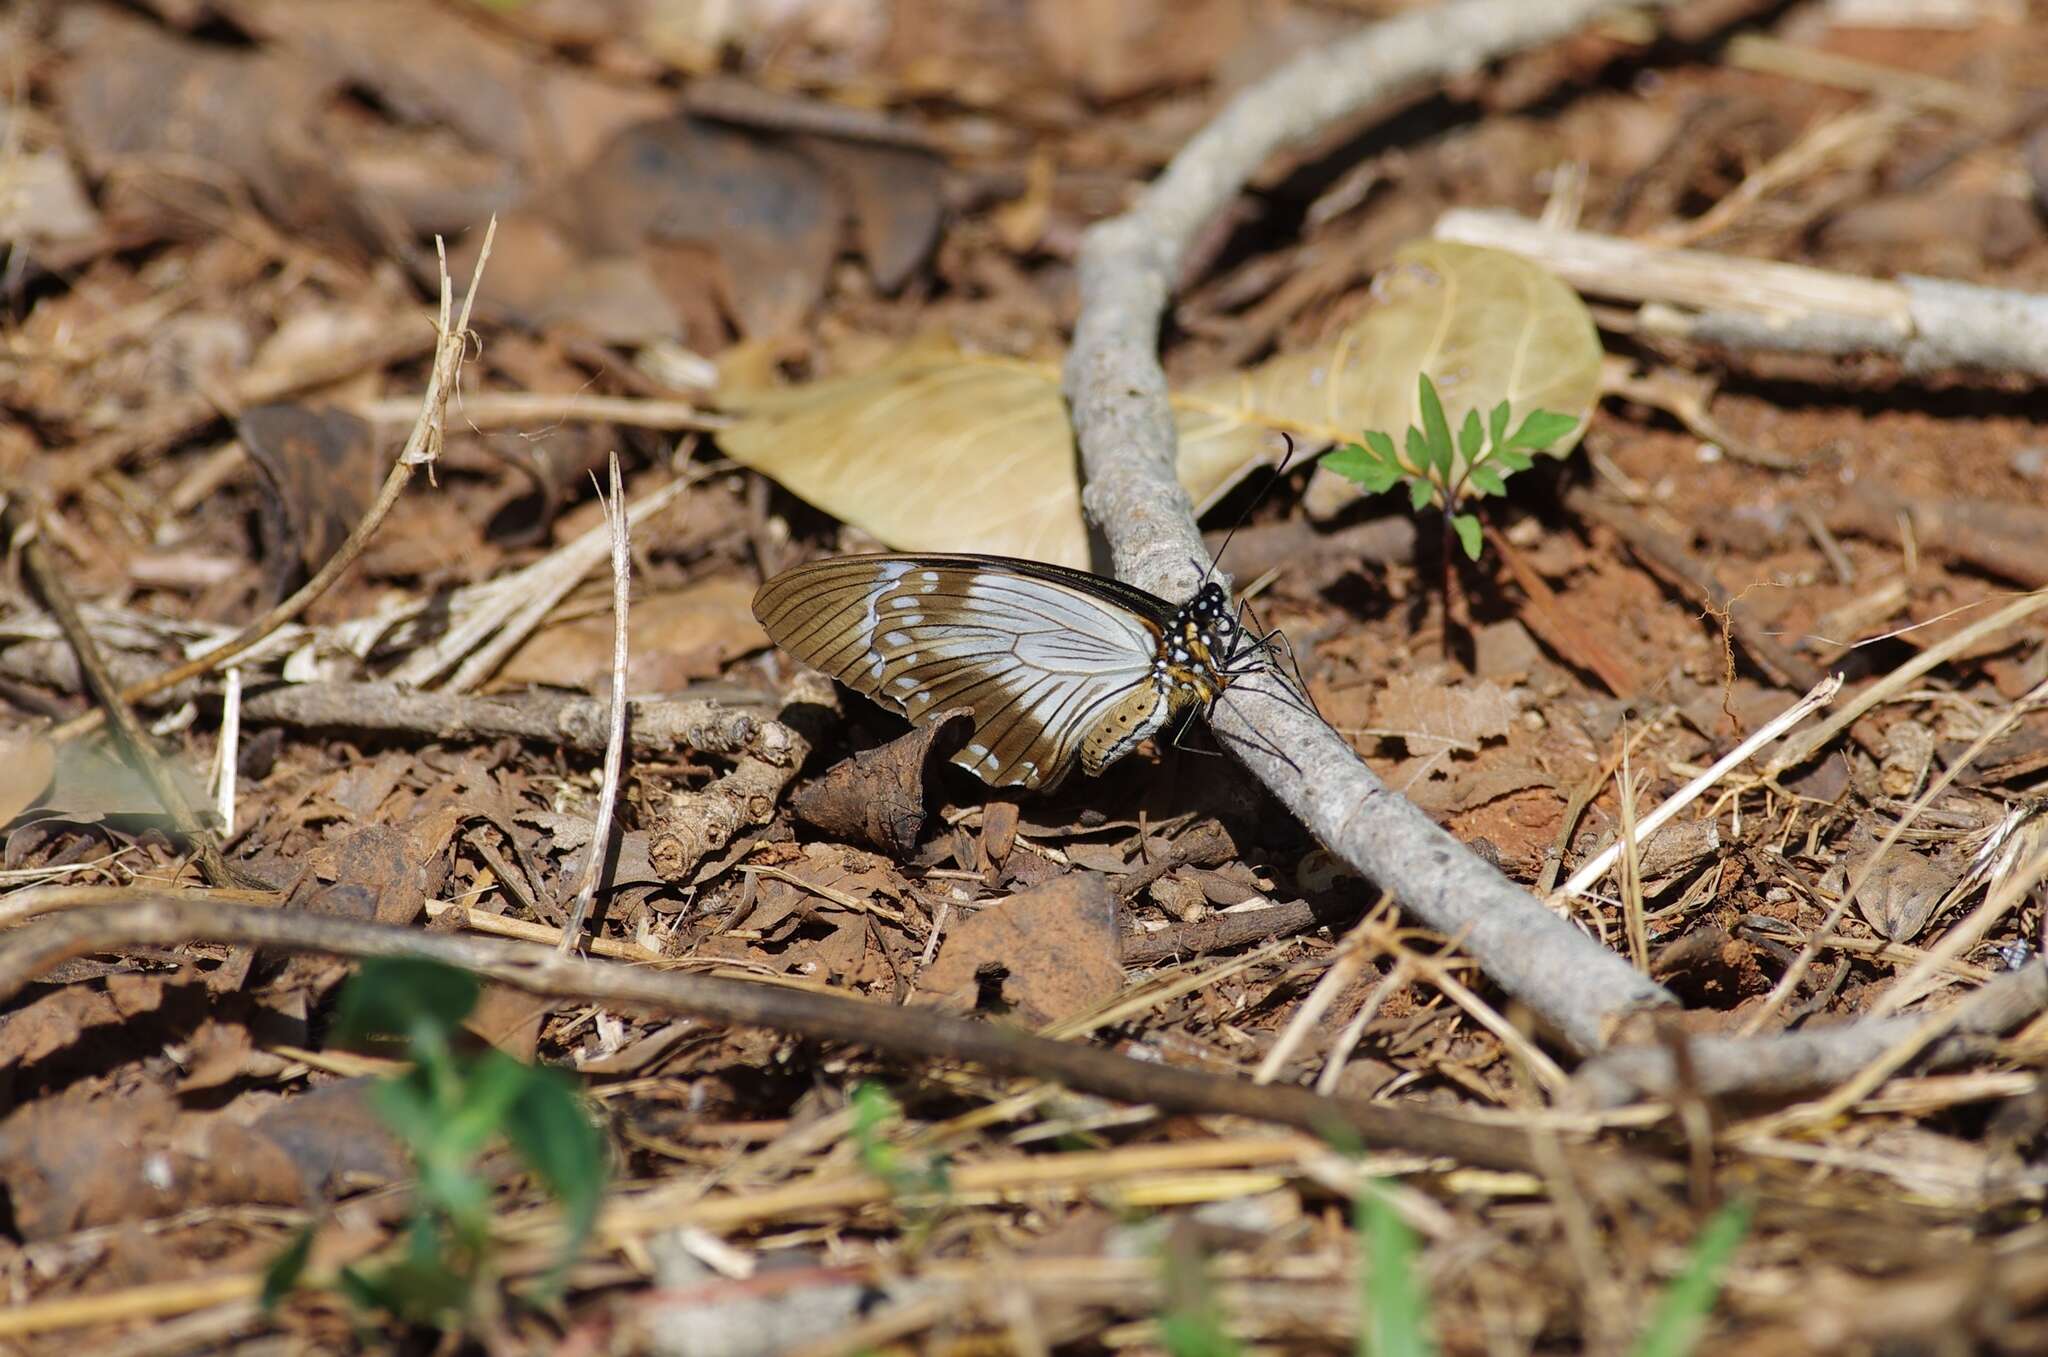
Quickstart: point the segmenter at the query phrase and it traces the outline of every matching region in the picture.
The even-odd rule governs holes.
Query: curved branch
[[[1157,357],[1160,319],[1190,243],[1271,151],[1415,82],[1466,71],[1485,61],[1565,35],[1595,15],[1623,7],[1615,0],[1458,0],[1372,26],[1344,43],[1312,51],[1245,91],[1183,148],[1130,212],[1090,228],[1080,255],[1081,308],[1064,377],[1086,473],[1085,506],[1109,538],[1118,577],[1172,599],[1190,595],[1207,560],[1189,500],[1175,476],[1177,447],[1164,374]],[[1460,941],[1487,973],[1576,1049],[1597,1050],[1629,1011],[1673,1003],[1669,994],[1476,857],[1405,799],[1387,789],[1333,730],[1285,702],[1277,675],[1239,681],[1211,715],[1220,737],[1333,852],[1393,892],[1410,914]]]

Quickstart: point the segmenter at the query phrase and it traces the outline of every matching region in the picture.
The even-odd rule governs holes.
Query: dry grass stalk
[[[613,590],[614,638],[609,730],[593,832],[574,901],[556,949],[565,955],[577,945],[596,896],[610,848],[612,823],[620,782],[628,716],[626,692],[628,662],[631,567],[629,530],[624,508],[624,490],[616,451],[609,458],[610,497],[599,496],[610,535]]]

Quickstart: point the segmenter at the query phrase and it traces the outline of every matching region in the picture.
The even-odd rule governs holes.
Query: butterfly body
[[[1172,721],[1213,702],[1235,678],[1245,639],[1220,585],[1206,582],[1193,600],[1181,607],[1112,579],[1032,561],[992,556],[932,554],[839,557],[799,566],[766,582],[754,599],[754,612],[776,643],[815,667],[921,723],[951,709],[971,710],[976,729],[955,761],[991,784],[1050,789],[1077,763],[1093,776]]]

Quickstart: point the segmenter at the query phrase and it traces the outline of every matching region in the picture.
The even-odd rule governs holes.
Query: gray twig
[[[533,693],[493,697],[427,692],[392,684],[335,682],[275,686],[243,697],[242,719],[247,723],[412,734],[440,740],[522,738],[586,752],[604,751],[610,734],[610,703],[580,694]],[[629,741],[637,752],[660,754],[681,750],[718,755],[735,755],[751,746],[770,707],[765,701],[754,709],[705,698],[660,699],[642,698],[630,703]]]
[[[1082,303],[1064,379],[1088,480],[1084,503],[1109,538],[1118,577],[1170,599],[1189,596],[1208,562],[1189,499],[1175,477],[1176,435],[1157,349],[1161,316],[1186,254],[1201,228],[1231,201],[1267,154],[1412,83],[1466,71],[1490,59],[1565,35],[1593,16],[1623,7],[1614,0],[1557,0],[1537,6],[1514,0],[1459,0],[1376,24],[1346,42],[1310,52],[1244,92],[1186,145],[1130,212],[1089,229],[1079,260]],[[1405,910],[1445,934],[1456,935],[1489,976],[1580,1051],[1600,1049],[1616,1021],[1635,1009],[1672,1003],[1671,995],[1566,921],[1550,913],[1377,779],[1335,731],[1291,705],[1279,676],[1267,673],[1236,683],[1210,716],[1219,736],[1332,851],[1394,893]]]
[[[219,942],[348,957],[415,957],[439,961],[531,994],[634,1006],[868,1047],[903,1058],[974,1063],[990,1071],[1053,1080],[1073,1089],[1125,1101],[1209,1113],[1228,1113],[1491,1167],[1526,1170],[1531,1164],[1524,1140],[1498,1126],[1414,1106],[1321,1097],[1305,1089],[1254,1085],[1231,1076],[1158,1065],[1085,1044],[1033,1036],[1012,1027],[767,983],[566,956],[535,944],[442,934],[321,914],[221,903],[215,894],[138,888],[46,887],[18,893],[7,902],[14,917],[48,914],[6,934],[0,946],[0,1005],[68,959],[138,946]],[[1654,1161],[1642,1160],[1632,1171],[1658,1174]]]

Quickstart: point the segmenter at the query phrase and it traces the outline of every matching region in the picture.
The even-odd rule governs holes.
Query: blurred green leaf
[[[569,1231],[557,1274],[575,1259],[595,1222],[606,1179],[604,1143],[571,1082],[557,1071],[535,1068],[505,1118],[504,1131],[510,1143],[563,1208]]]
[[[1371,493],[1384,493],[1404,477],[1397,465],[1389,466],[1371,451],[1355,444],[1333,450],[1322,458],[1322,464],[1354,481]],[[1392,451],[1391,440],[1388,440],[1388,452]]]
[[[1686,1267],[1666,1288],[1651,1323],[1633,1350],[1634,1357],[1685,1357],[1692,1353],[1719,1294],[1721,1272],[1748,1231],[1752,1208],[1748,1201],[1730,1201],[1708,1221],[1696,1238]]]
[[[1453,515],[1451,523],[1469,560],[1477,560],[1481,551],[1483,536],[1482,527],[1477,517],[1468,513]]]
[[[1572,416],[1537,408],[1530,413],[1509,440],[1509,446],[1535,452],[1548,451],[1555,443],[1578,428],[1579,420]]]
[[[1480,463],[1473,466],[1468,477],[1468,483],[1484,495],[1504,495],[1506,491],[1505,481],[1499,470],[1489,463]]]
[[[1432,464],[1445,485],[1450,483],[1455,460],[1455,452],[1450,428],[1434,384],[1424,371],[1418,374],[1418,403],[1425,440],[1432,453]]]
[[[417,1039],[424,1030],[452,1034],[475,1007],[481,988],[475,976],[440,963],[416,959],[378,958],[364,962],[341,993],[329,1039],[348,1046],[389,1038]]]
[[[1468,467],[1476,461],[1484,445],[1485,435],[1477,410],[1468,410],[1459,432],[1459,453]]]
[[[297,1232],[288,1246],[277,1254],[264,1269],[259,1301],[262,1312],[270,1312],[299,1284],[310,1258],[318,1222],[310,1222]]]
[[[1362,1357],[1434,1357],[1436,1349],[1427,1332],[1428,1299],[1414,1265],[1418,1249],[1415,1237],[1376,1183],[1367,1182],[1359,1193],[1354,1206],[1354,1228],[1361,1243],[1363,1321],[1357,1350]]]

